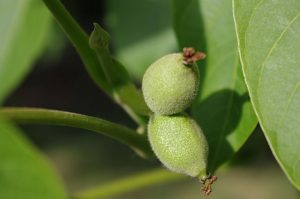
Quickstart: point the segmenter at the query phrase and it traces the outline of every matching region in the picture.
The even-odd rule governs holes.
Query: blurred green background
[[[46,48],[30,73],[23,82],[5,102],[4,106],[17,106],[40,107],[76,112],[99,117],[135,128],[134,124],[123,111],[96,87],[86,72],[77,54],[54,21],[53,21]],[[92,30],[92,22],[98,22],[112,34],[112,50],[117,58],[126,66],[138,85],[144,71],[150,63],[166,53],[178,50],[174,33],[172,29],[171,2],[167,0],[148,0],[140,1],[136,0],[78,1],[71,2],[66,0],[61,1],[89,34]],[[71,128],[33,125],[21,126],[27,135],[50,159],[63,181],[68,191],[75,192],[102,183],[106,183],[118,178],[159,167],[160,163],[156,161],[147,161],[142,159],[126,146],[98,134]],[[297,191],[292,187],[274,159],[259,127],[257,129],[231,163],[223,167],[218,173],[219,179],[214,188],[214,192],[210,198],[234,199],[236,198],[277,199],[287,198],[291,199],[299,198]],[[200,198],[204,197],[201,192],[199,183],[193,179],[186,179],[164,185],[159,185],[134,191],[114,198],[158,198],[165,199],[169,198],[184,199]]]

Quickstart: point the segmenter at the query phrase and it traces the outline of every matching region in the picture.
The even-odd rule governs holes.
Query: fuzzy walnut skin
[[[149,108],[155,113],[163,115],[170,115],[181,112],[188,108],[196,97],[198,92],[199,84],[199,73],[198,68],[196,64],[186,65],[183,64],[183,57],[182,53],[176,53],[167,55],[161,58],[152,64],[147,70],[144,75],[142,85],[143,94],[146,102]]]
[[[170,116],[157,115],[153,115],[150,120],[148,126],[148,137],[154,152],[161,162],[169,169],[175,172],[182,173],[194,177],[198,176],[199,177],[206,176],[206,171],[208,152],[208,144],[204,135],[202,131],[195,121],[189,117],[185,114],[179,114]]]

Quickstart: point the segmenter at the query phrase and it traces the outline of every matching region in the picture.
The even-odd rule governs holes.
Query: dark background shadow
[[[243,104],[250,98],[246,94],[241,96],[236,92],[232,90],[228,89],[224,89],[216,92],[207,97],[206,99],[201,102],[194,105],[193,110],[193,115],[196,120],[200,125],[203,131],[207,138],[209,145],[209,152],[208,167],[210,172],[215,172],[216,169],[234,155],[234,152],[230,144],[227,140],[227,137],[234,131],[238,124],[241,117]]]

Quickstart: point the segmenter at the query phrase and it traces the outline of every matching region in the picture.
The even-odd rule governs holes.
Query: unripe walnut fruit
[[[199,84],[199,72],[196,64],[192,63],[185,65],[184,62],[184,57],[182,53],[175,53],[173,54],[169,54],[161,58],[152,64],[146,71],[143,78],[142,85],[142,89],[145,100],[149,108],[155,113],[163,115],[169,115],[181,112],[191,105],[196,96],[198,92]]]
[[[206,176],[206,172],[208,151],[208,144],[204,134],[201,129],[195,121],[185,114],[178,114],[170,116],[156,115],[154,114],[151,118],[148,125],[148,137],[151,144],[152,149],[160,161],[169,169],[173,171],[195,177],[198,176],[200,179]]]

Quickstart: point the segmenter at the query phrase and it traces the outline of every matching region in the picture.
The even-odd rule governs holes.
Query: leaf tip
[[[110,36],[108,32],[103,29],[98,23],[93,23],[94,27],[94,29],[91,34],[89,40],[89,44],[91,48],[95,50],[98,49],[103,49],[103,48],[107,49],[109,45],[110,40]]]

